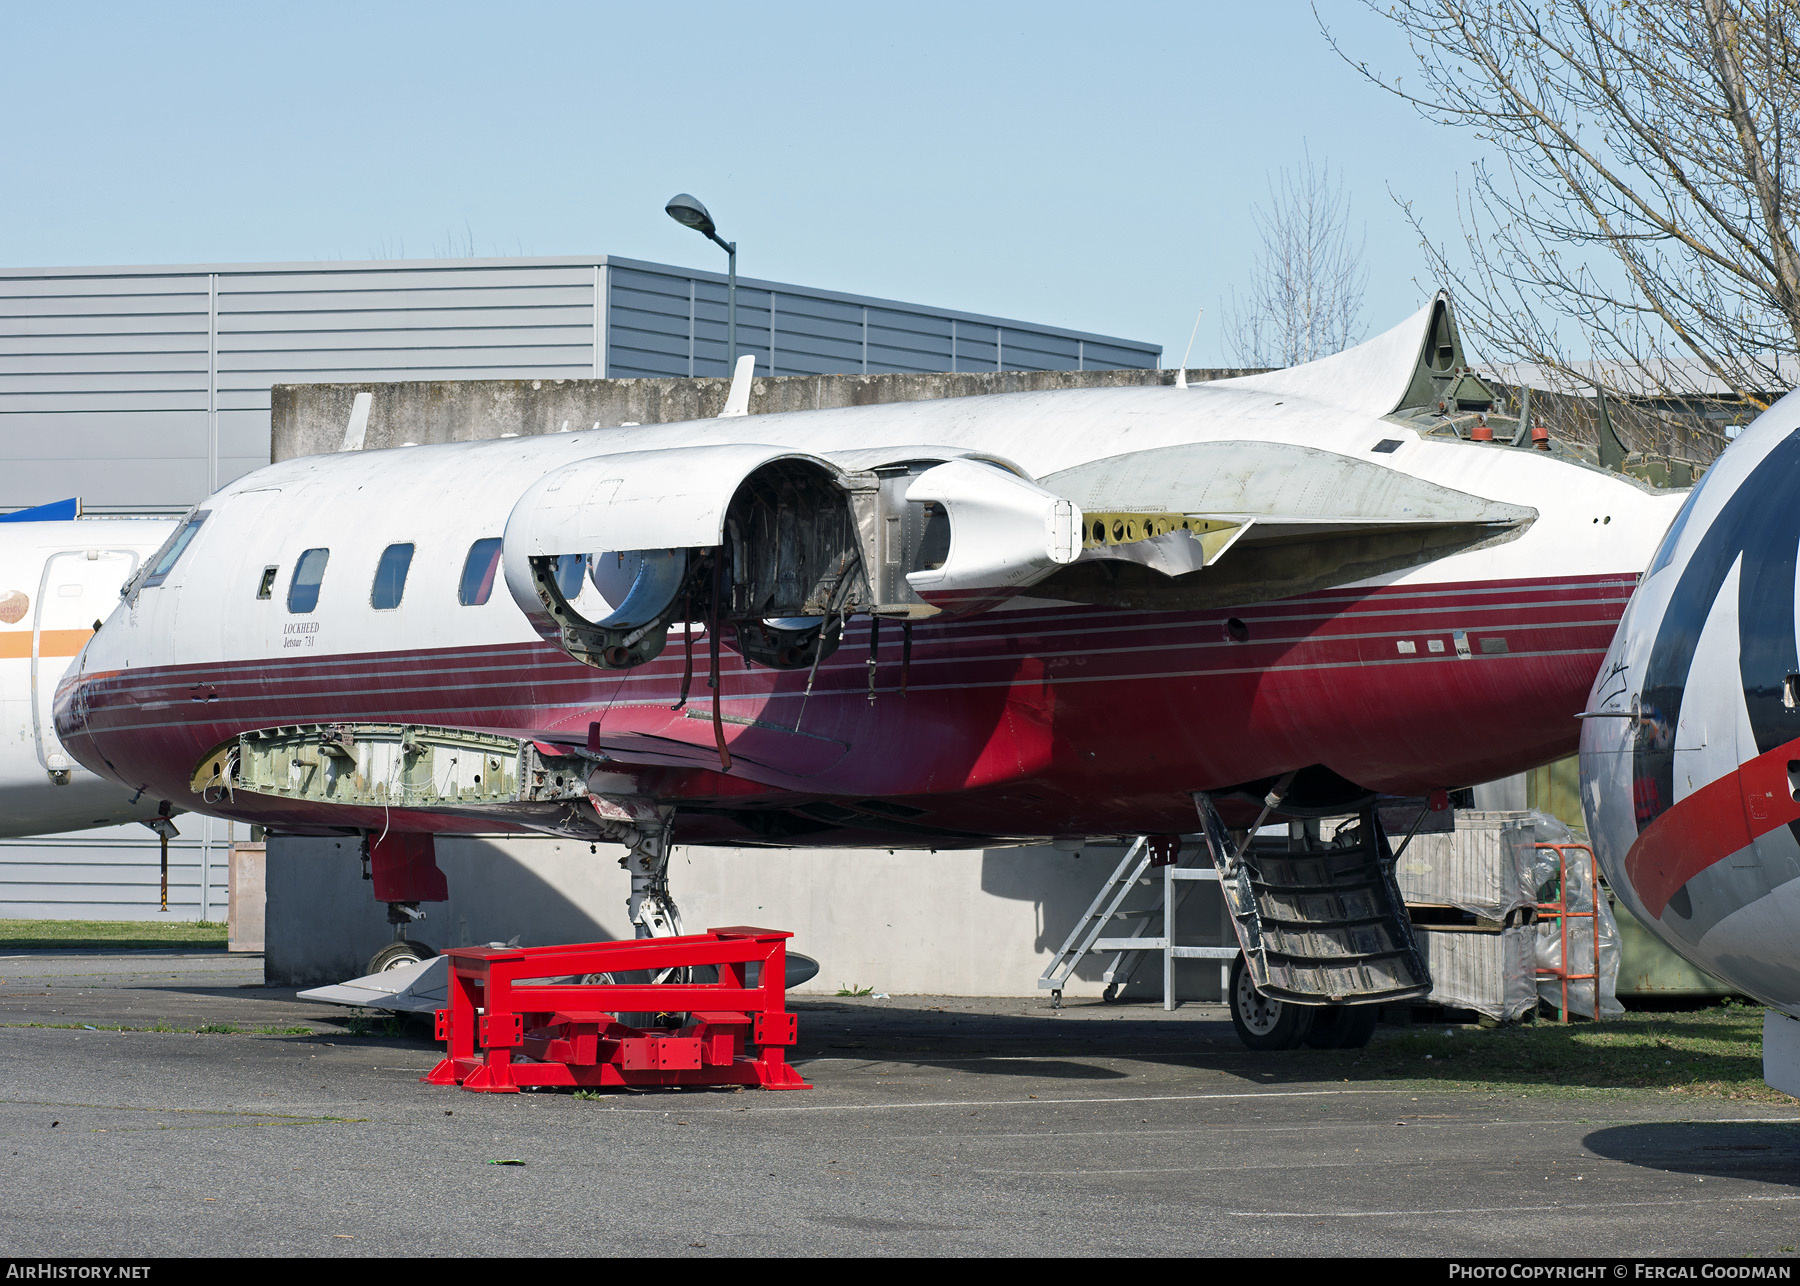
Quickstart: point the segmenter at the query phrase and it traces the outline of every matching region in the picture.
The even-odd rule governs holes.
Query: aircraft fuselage
[[[1525,448],[1424,437],[1385,418],[1278,392],[1215,385],[1006,395],[311,457],[276,464],[235,481],[200,507],[206,517],[160,583],[138,589],[90,643],[59,697],[58,728],[72,754],[116,783],[216,815],[287,829],[495,830],[500,823],[447,810],[353,807],[189,787],[201,759],[234,736],[279,725],[420,723],[586,747],[617,789],[675,805],[682,841],[942,846],[1001,838],[1193,830],[1192,792],[1259,781],[1315,764],[1365,788],[1409,794],[1492,779],[1572,752],[1585,695],[1626,601],[1680,498]],[[719,724],[732,764],[725,772],[715,743],[709,635],[697,620],[647,663],[613,671],[584,664],[533,629],[491,564],[485,601],[464,603],[473,546],[503,536],[521,496],[556,468],[625,453],[756,442],[825,455],[886,443],[927,442],[991,452],[1036,479],[1104,457],[1211,440],[1298,444],[1537,512],[1508,536],[1331,588],[1196,610],[1135,610],[1022,596],[975,615],[916,621],[907,661],[902,626],[853,618],[838,649],[812,671],[751,666],[726,641],[717,678]],[[412,545],[396,604],[385,604],[397,545]],[[310,556],[309,586],[292,600],[298,565]],[[689,701],[677,706],[692,642]]]

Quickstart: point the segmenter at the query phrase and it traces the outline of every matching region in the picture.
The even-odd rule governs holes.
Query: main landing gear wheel
[[[1379,1012],[1378,1005],[1325,1005],[1318,1008],[1314,1014],[1311,1028],[1304,1041],[1309,1047],[1317,1049],[1360,1049],[1368,1044],[1376,1028]]]
[[[1305,1041],[1312,1027],[1315,1007],[1298,1005],[1266,997],[1257,990],[1241,953],[1233,963],[1229,979],[1228,998],[1233,1025],[1241,1041],[1249,1048],[1259,1052],[1297,1048]]]
[[[376,974],[418,963],[435,957],[438,953],[430,946],[409,940],[402,939],[390,943],[376,952],[368,962],[367,973]]]

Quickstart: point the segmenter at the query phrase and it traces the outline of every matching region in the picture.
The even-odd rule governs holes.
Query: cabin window
[[[485,604],[490,598],[499,566],[502,547],[502,538],[481,538],[472,543],[465,561],[459,588],[459,601],[464,606]]]
[[[278,575],[278,566],[272,565],[264,568],[257,589],[256,596],[257,600],[269,600],[272,596],[272,590]]]
[[[296,563],[288,594],[288,610],[297,614],[311,613],[316,607],[323,575],[329,558],[329,550],[325,548],[314,548],[303,551]]]
[[[581,595],[586,567],[586,556],[581,554],[566,554],[556,557],[555,578],[557,586],[565,600],[572,602]]]
[[[370,597],[371,606],[378,610],[390,610],[398,606],[403,596],[406,580],[415,549],[413,543],[397,543],[389,546],[383,551],[376,570]]]
[[[138,588],[154,587],[163,583],[203,523],[210,516],[209,512],[197,512],[187,519],[152,560],[149,573]]]

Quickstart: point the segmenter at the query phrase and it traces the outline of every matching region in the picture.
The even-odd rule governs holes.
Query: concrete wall
[[[820,961],[821,973],[804,991],[830,994],[842,987],[870,987],[895,994],[1037,995],[1036,980],[1121,858],[1121,848],[1095,847],[1076,853],[1043,847],[926,853],[907,851],[677,848],[671,860],[671,884],[688,930],[747,923],[794,932],[794,948]],[[625,906],[629,880],[618,864],[623,848],[542,837],[438,838],[438,860],[448,879],[451,901],[424,906],[428,918],[408,934],[437,948],[519,938],[523,946],[629,937]],[[313,985],[353,977],[393,934],[362,876],[356,840],[277,837],[268,840],[266,974],[274,985]],[[1218,945],[1228,934],[1216,885],[1197,884],[1183,906],[1177,934],[1185,945]],[[1193,1000],[1219,997],[1217,965],[1181,961],[1177,993]],[[1105,959],[1091,957],[1065,994],[1099,995]],[[1146,957],[1130,995],[1160,996],[1160,956]]]
[[[271,392],[274,461],[339,450],[356,394],[366,391],[374,395],[365,443],[368,449],[497,438],[502,433],[533,435],[627,424],[655,424],[714,417],[723,409],[730,380],[723,378],[478,380],[276,385]],[[865,374],[765,377],[754,380],[750,405],[751,414],[940,399],[1050,389],[1174,384],[1174,370],[1115,370]],[[1189,381],[1197,382],[1251,373],[1242,369],[1190,370]]]

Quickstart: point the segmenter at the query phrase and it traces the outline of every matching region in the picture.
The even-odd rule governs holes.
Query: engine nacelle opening
[[[592,554],[531,555],[528,562],[531,583],[542,611],[557,627],[557,640],[574,658],[608,669],[630,668],[655,658],[665,647],[670,624],[677,611],[688,576],[689,550],[665,549]],[[598,621],[590,618],[584,611],[591,601],[606,610]]]
[[[921,505],[925,520],[917,565],[904,577],[912,589],[928,602],[944,607],[974,602],[986,604],[1030,585],[1081,555],[1084,521],[1080,507],[1028,480],[986,462],[958,458],[925,471],[907,488],[908,503]]]
[[[738,488],[726,512],[723,574],[725,598],[718,606],[718,615],[734,623],[805,617],[830,618],[856,606],[868,606],[862,553],[841,473],[821,462],[791,459],[773,462],[751,473]]]
[[[855,453],[837,461],[760,446],[736,444],[638,453],[579,461],[548,474],[522,496],[507,524],[502,553],[509,590],[539,633],[582,662],[606,669],[632,668],[660,655],[674,622],[704,622],[749,662],[779,669],[808,669],[836,649],[851,614],[920,619],[944,610],[914,589],[917,575],[954,590],[993,588],[1001,598],[1080,550],[1080,512],[998,462],[930,448]],[[951,607],[970,611],[977,598],[967,594]],[[912,494],[927,480],[930,497]],[[1031,566],[1015,566],[1021,549]]]

